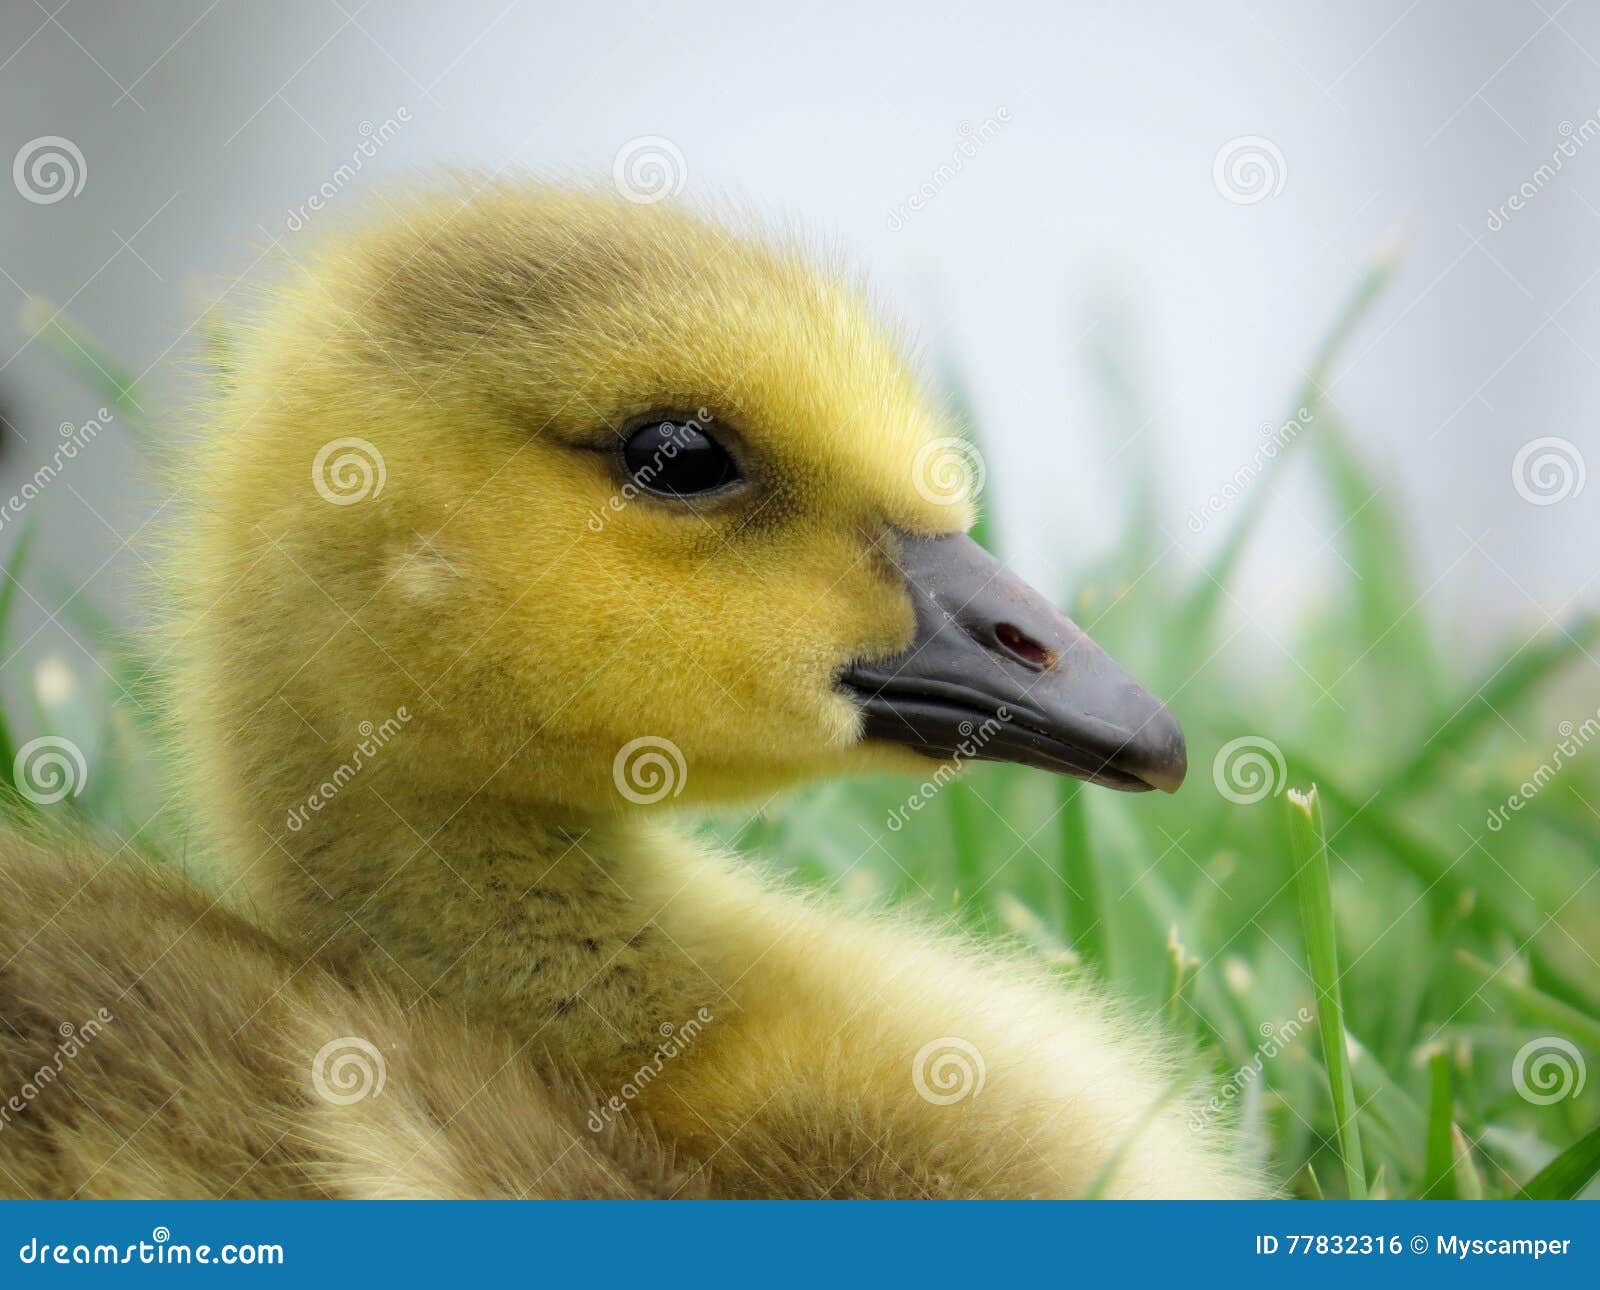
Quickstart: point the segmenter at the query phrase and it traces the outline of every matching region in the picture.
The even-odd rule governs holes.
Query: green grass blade
[[[1380,479],[1364,464],[1340,416],[1330,407],[1319,412],[1314,439],[1330,501],[1340,523],[1339,540],[1354,575],[1349,581],[1354,603],[1353,623],[1364,647],[1347,674],[1353,687],[1392,721],[1420,716],[1424,707],[1433,705],[1442,671],[1438,664],[1421,606],[1421,598],[1408,553],[1412,545]]]
[[[1389,778],[1386,791],[1409,792],[1430,780],[1448,755],[1464,751],[1479,731],[1516,706],[1568,664],[1600,642],[1600,617],[1585,615],[1565,628],[1521,644],[1462,697],[1446,701],[1444,716],[1428,725],[1434,732],[1412,758]]]
[[[1577,1142],[1562,1152],[1520,1189],[1519,1199],[1562,1200],[1576,1198],[1600,1172],[1600,1124]]]
[[[1482,1200],[1485,1192],[1483,1177],[1472,1156],[1470,1145],[1458,1124],[1450,1125],[1453,1162],[1452,1174],[1456,1197],[1463,1200]]]
[[[36,528],[35,517],[30,514],[25,520],[0,579],[0,649],[10,652],[9,622],[23,569],[26,563]],[[8,780],[16,750],[11,734],[5,708],[3,692],[0,692],[0,780]]]
[[[1165,992],[1165,1014],[1170,1029],[1184,1033],[1192,1032],[1194,1016],[1190,999],[1195,976],[1201,965],[1200,960],[1189,953],[1179,938],[1177,925],[1170,927],[1166,944],[1167,972]]]
[[[1315,1167],[1308,1163],[1306,1167],[1307,1185],[1311,1199],[1320,1200],[1326,1199],[1326,1197],[1319,1178],[1315,1171]]]
[[[1481,979],[1484,988],[1507,1000],[1527,1020],[1553,1028],[1595,1053],[1600,1055],[1600,1021],[1565,1002],[1533,986],[1516,980],[1503,971],[1461,949],[1456,956],[1458,961]]]
[[[1283,477],[1282,462],[1289,448],[1306,436],[1304,431],[1288,441],[1273,470],[1253,481],[1207,575],[1202,577],[1178,611],[1184,639],[1195,640],[1213,624],[1226,589],[1272,495],[1274,482]],[[1353,333],[1367,315],[1392,274],[1397,259],[1387,251],[1374,259],[1340,310],[1318,348],[1287,419],[1309,424],[1309,433],[1317,433],[1316,417],[1325,400],[1325,388],[1331,377],[1331,368]]]
[[[1423,838],[1396,819],[1383,805],[1396,796],[1388,792],[1362,796],[1340,785],[1318,762],[1286,747],[1287,760],[1297,771],[1316,781],[1320,792],[1342,817],[1342,830],[1371,842],[1377,850],[1410,872],[1439,904],[1458,903],[1473,894],[1471,881],[1453,855]],[[1472,926],[1487,933],[1510,931],[1521,943],[1530,940],[1538,931],[1538,923],[1507,904],[1491,909],[1479,899],[1468,904],[1464,916]]]
[[[21,315],[22,327],[90,388],[104,398],[136,429],[142,428],[147,412],[139,400],[137,380],[114,359],[92,335],[67,315],[42,298],[32,296],[24,304]]]
[[[1309,967],[1315,991],[1324,1058],[1332,1101],[1337,1144],[1351,1199],[1366,1199],[1367,1192],[1353,1082],[1346,1045],[1331,886],[1320,804],[1315,786],[1306,793],[1290,790],[1287,795],[1296,879]]]
[[[1098,869],[1089,834],[1085,785],[1080,782],[1063,779],[1059,785],[1059,867],[1063,884],[1064,912],[1062,937],[1084,963],[1094,966],[1104,975],[1109,975],[1108,948]]]
[[[1346,1035],[1345,1050],[1349,1056],[1351,1079],[1369,1138],[1376,1129],[1382,1129],[1393,1144],[1393,1154],[1404,1168],[1405,1176],[1414,1178],[1423,1165],[1423,1154],[1418,1148],[1425,1135],[1426,1116],[1424,1111],[1370,1050]]]
[[[984,831],[982,817],[991,810],[980,799],[975,789],[962,778],[950,782],[942,789],[954,861],[952,876],[958,911],[967,922],[981,924],[985,898]]]
[[[1292,767],[1318,781],[1319,790],[1344,818],[1340,830],[1368,841],[1381,853],[1409,870],[1440,905],[1451,904],[1469,926],[1489,936],[1511,935],[1526,948],[1537,972],[1551,985],[1578,999],[1596,999],[1593,983],[1572,977],[1540,950],[1537,940],[1544,920],[1531,916],[1509,901],[1490,902],[1479,898],[1465,872],[1446,851],[1423,839],[1393,818],[1381,803],[1390,799],[1390,793],[1375,794],[1363,801],[1315,772],[1315,764],[1298,752],[1288,755]]]
[[[35,517],[30,515],[25,518],[4,571],[4,577],[0,584],[0,639],[3,639],[9,622],[9,616],[20,582],[20,576],[27,559],[36,528]]]
[[[1160,438],[1136,368],[1137,346],[1116,299],[1104,299],[1093,308],[1084,335],[1084,356],[1093,390],[1098,395],[1104,439],[1117,445],[1114,455],[1121,464],[1126,481],[1122,528],[1114,547],[1122,567],[1142,571],[1151,566],[1166,509],[1161,502]]]
[[[1448,1054],[1441,1050],[1433,1053],[1429,1061],[1430,1093],[1426,1144],[1423,1199],[1455,1199],[1451,1126],[1453,1121],[1453,1085]]]
[[[1381,1163],[1375,1171],[1369,1194],[1372,1200],[1389,1199],[1387,1167]]]

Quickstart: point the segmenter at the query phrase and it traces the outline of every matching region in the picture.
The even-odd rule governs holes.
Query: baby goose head
[[[872,768],[926,769],[928,755],[1017,760],[1125,788],[1175,788],[1183,773],[1183,742],[1173,718],[1067,620],[964,535],[974,516],[960,439],[849,280],[681,210],[543,188],[514,187],[414,202],[379,224],[334,241],[271,302],[239,356],[200,470],[191,595],[219,754],[263,777],[314,729],[325,739],[406,708],[408,731],[383,754],[445,791],[542,801],[582,810],[746,796],[809,776]]]

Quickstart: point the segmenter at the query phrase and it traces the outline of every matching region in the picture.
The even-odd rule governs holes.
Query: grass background
[[[1189,735],[1191,778],[1179,795],[1126,797],[1017,768],[976,764],[914,812],[901,778],[818,785],[756,815],[719,819],[708,825],[726,840],[863,901],[907,901],[953,916],[978,934],[1018,938],[1065,973],[1090,972],[1195,1039],[1197,1079],[1242,1123],[1245,1148],[1296,1196],[1567,1196],[1594,1189],[1600,1144],[1600,972],[1600,748],[1579,753],[1496,833],[1485,821],[1557,748],[1562,720],[1578,726],[1600,706],[1600,623],[1591,614],[1500,645],[1488,665],[1468,672],[1450,642],[1472,635],[1472,624],[1430,622],[1408,561],[1400,498],[1378,485],[1322,391],[1340,350],[1383,287],[1390,265],[1376,262],[1338,313],[1284,417],[1308,423],[1212,523],[1225,535],[1209,568],[1192,578],[1159,558],[1168,526],[1153,465],[1135,472],[1112,560],[1053,590],[1110,653],[1170,701]],[[75,811],[116,835],[182,856],[181,822],[162,807],[163,777],[149,717],[160,671],[30,543],[26,518],[0,559],[0,657],[7,657],[0,715],[0,766],[37,734],[72,738],[94,769],[82,796],[48,808],[0,792],[0,811]],[[1322,581],[1289,646],[1295,664],[1264,670],[1231,606],[1242,555],[1286,470],[1312,471],[1336,520],[1340,575]],[[121,433],[150,434],[136,388],[83,328],[37,301],[28,317],[44,348],[114,404]],[[99,672],[30,657],[11,627],[18,594],[34,598],[99,656]],[[1521,1097],[1512,1076],[1521,1052],[1548,1050],[1551,1038],[1573,1046],[1584,1084],[1547,1103]],[[1147,418],[1118,353],[1104,348],[1091,358],[1113,433],[1132,434]],[[1218,753],[1239,738],[1265,749],[1266,792],[1224,794]],[[1004,555],[1004,528],[986,516],[978,537]],[[981,448],[981,436],[953,379],[955,402]]]

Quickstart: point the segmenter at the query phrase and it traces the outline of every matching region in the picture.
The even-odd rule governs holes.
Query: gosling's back
[[[301,960],[202,891],[159,869],[73,841],[42,844],[0,836],[0,1126],[0,1196],[21,1198],[218,1197],[641,1197],[697,1194],[697,1178],[645,1133],[612,1125],[592,1133],[585,1124],[588,1101],[579,1085],[546,1068],[507,1037],[455,1019],[426,1000],[408,1011],[386,986]]]

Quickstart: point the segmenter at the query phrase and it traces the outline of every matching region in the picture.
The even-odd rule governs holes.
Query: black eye
[[[632,432],[623,444],[622,459],[629,478],[642,489],[657,495],[683,497],[711,492],[741,481],[743,477],[733,457],[694,420],[665,418],[653,421]]]

